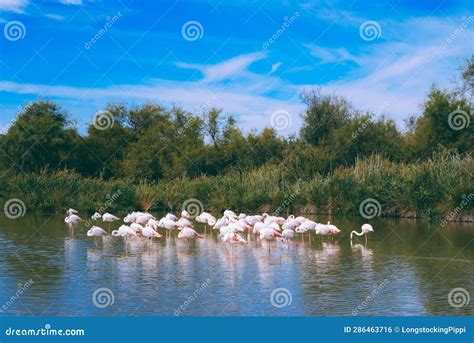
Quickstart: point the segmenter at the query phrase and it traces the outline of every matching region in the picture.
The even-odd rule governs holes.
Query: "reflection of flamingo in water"
[[[366,247],[360,244],[353,244],[352,241],[350,243],[352,251],[355,252],[355,251],[359,251],[362,257],[363,261],[371,262],[373,259],[373,250]]]
[[[361,227],[361,232],[352,231],[350,235],[350,240],[352,241],[353,234],[355,234],[358,236],[365,236],[365,241],[367,245],[367,234],[374,231],[373,227],[369,224],[363,224]]]

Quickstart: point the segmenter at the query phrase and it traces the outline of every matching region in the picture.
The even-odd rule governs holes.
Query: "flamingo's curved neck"
[[[358,236],[362,236],[363,234],[362,230],[360,233],[355,231],[352,231],[350,235],[350,239],[352,240],[353,234],[356,234]]]

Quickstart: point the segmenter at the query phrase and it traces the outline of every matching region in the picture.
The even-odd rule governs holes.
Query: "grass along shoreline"
[[[82,211],[104,211],[153,210],[162,209],[180,211],[185,202],[218,212],[226,208],[242,211],[275,213],[283,216],[290,212],[294,213],[371,216],[439,219],[443,221],[474,221],[474,188],[472,180],[474,161],[470,155],[463,156],[447,152],[436,154],[430,159],[413,164],[392,163],[377,155],[357,162],[352,168],[340,168],[325,176],[319,174],[309,179],[297,179],[278,166],[270,165],[244,173],[233,172],[222,176],[201,176],[194,179],[184,178],[147,183],[132,184],[125,180],[109,180],[86,178],[72,171],[63,171],[51,173],[8,175],[0,179],[0,197],[3,205],[10,199],[21,199],[28,212],[63,212],[70,206]]]

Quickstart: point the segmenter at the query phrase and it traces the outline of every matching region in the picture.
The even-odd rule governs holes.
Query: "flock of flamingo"
[[[205,231],[209,227],[218,232],[222,241],[232,243],[248,243],[241,235],[246,232],[267,241],[280,240],[288,243],[298,235],[311,234],[313,231],[316,235],[331,236],[339,234],[340,230],[329,222],[325,224],[318,223],[302,216],[291,215],[287,218],[267,214],[259,215],[247,215],[243,213],[238,215],[230,210],[225,210],[222,217],[217,219],[209,213],[203,212],[194,218],[188,211],[183,210],[179,219],[174,214],[169,213],[159,220],[151,214],[142,212],[134,212],[127,215],[123,220],[124,224],[116,230],[111,231],[111,235],[127,238],[134,237],[144,237],[150,239],[163,237],[157,230],[164,229],[166,236],[171,236],[174,230],[179,230],[177,238],[188,240],[204,237],[194,229],[192,219],[205,225]],[[101,214],[97,212],[90,218],[94,221],[102,221],[108,223],[109,233],[111,223],[122,219],[109,213]],[[77,211],[71,208],[67,212],[66,223],[72,226],[79,224],[82,220]],[[367,234],[375,231],[370,224],[363,224],[360,232],[352,231],[350,235],[351,243],[354,235],[364,236],[367,244]],[[96,237],[108,235],[107,231],[98,226],[92,226],[87,232],[87,236]]]

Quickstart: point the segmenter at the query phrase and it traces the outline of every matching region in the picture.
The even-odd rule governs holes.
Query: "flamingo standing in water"
[[[352,231],[350,235],[350,240],[352,241],[353,234],[355,234],[358,236],[365,236],[365,241],[367,245],[367,234],[373,232],[375,232],[374,231],[373,227],[369,224],[363,224],[361,227],[361,232]]]
[[[106,213],[102,215],[102,219],[104,222],[108,222],[109,232],[110,230],[110,226],[112,222],[120,220],[121,219],[109,213]]]
[[[285,229],[282,231],[282,235],[283,237],[286,241],[289,249],[290,240],[294,238],[295,236],[295,231],[294,231],[291,229]]]
[[[97,226],[92,226],[87,232],[87,236],[90,237],[96,237],[105,235],[109,234],[106,231],[101,228]]]
[[[137,233],[129,226],[123,225],[117,230],[113,230],[111,234],[113,235],[111,236],[119,236],[124,237],[137,236]]]
[[[260,230],[260,239],[270,241],[275,239],[278,237],[283,237],[283,235],[273,228],[268,226]],[[270,243],[268,246],[269,250],[269,255],[270,253]]]
[[[107,235],[107,232],[101,228],[96,226],[92,226],[87,232],[87,236],[90,237],[99,237]],[[96,246],[97,245],[97,241],[95,241]]]
[[[71,213],[66,217],[64,221],[71,226],[79,223],[82,219],[76,214]]]
[[[162,237],[162,236],[150,226],[147,224],[142,230],[142,235],[145,237],[149,238],[150,242],[153,237],[160,238]]]
[[[199,235],[198,232],[193,229],[189,227],[185,227],[179,232],[178,237],[180,239],[185,239],[187,240],[197,238],[203,238],[203,236]]]

